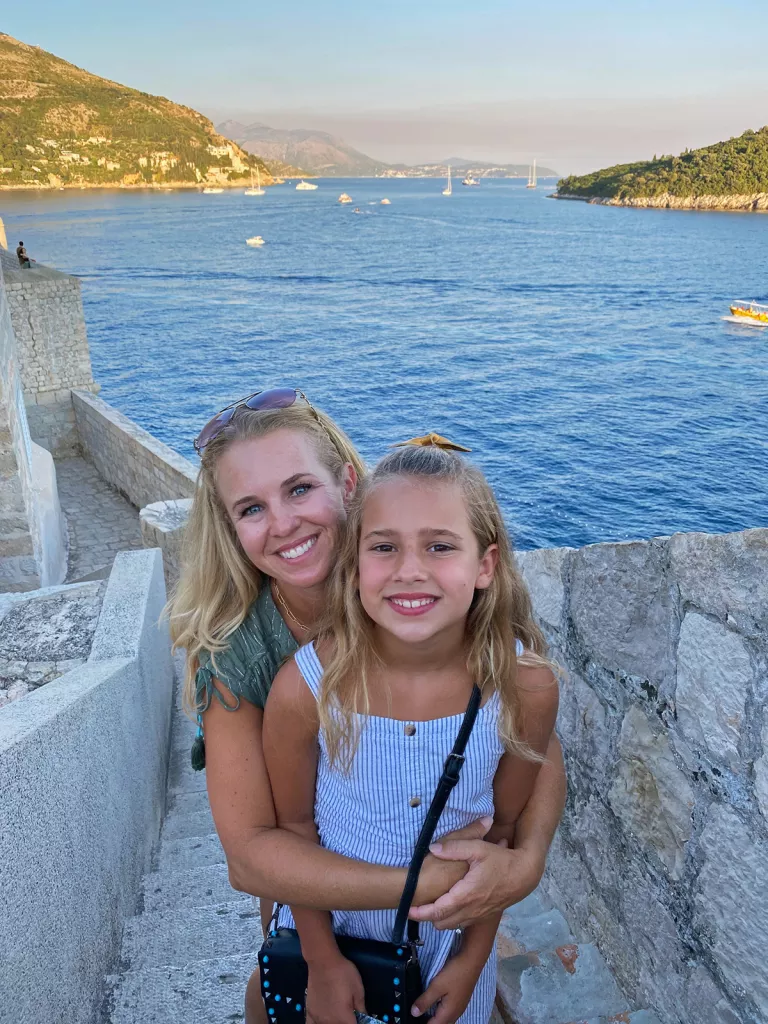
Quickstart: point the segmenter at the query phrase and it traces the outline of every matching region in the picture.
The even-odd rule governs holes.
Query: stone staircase
[[[262,934],[255,901],[231,889],[222,848],[215,833],[206,795],[204,773],[193,773],[188,758],[195,727],[177,707],[172,728],[172,749],[168,783],[168,810],[152,869],[145,877],[137,915],[125,924],[118,972],[107,978],[102,1024],[230,1024],[244,1019],[243,1004],[245,985],[255,967]],[[505,913],[499,938],[500,959],[498,1001],[492,1024],[659,1024],[653,1013],[631,1010],[595,946],[576,943],[563,916],[535,893]]]

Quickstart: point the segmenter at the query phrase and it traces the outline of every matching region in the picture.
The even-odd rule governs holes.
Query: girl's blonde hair
[[[181,575],[168,606],[173,647],[186,649],[186,670],[182,702],[188,712],[195,713],[195,676],[201,651],[208,650],[214,656],[227,648],[227,639],[242,622],[265,581],[265,577],[252,563],[242,548],[229,515],[219,497],[216,486],[216,469],[221,456],[237,441],[259,438],[278,430],[299,431],[310,439],[321,463],[341,482],[345,464],[351,463],[360,478],[365,472],[364,463],[347,435],[322,411],[298,401],[290,407],[270,410],[238,409],[226,427],[204,448],[190,515],[184,534],[181,556]]]
[[[457,485],[461,489],[472,529],[482,555],[492,543],[498,546],[498,560],[490,587],[476,591],[466,621],[467,668],[486,698],[493,689],[499,694],[501,708],[499,734],[507,750],[528,760],[544,761],[520,739],[520,701],[516,683],[517,663],[553,666],[547,658],[544,636],[534,621],[529,593],[515,564],[512,547],[496,498],[482,472],[456,453],[436,447],[407,446],[388,454],[364,481],[351,504],[336,565],[331,576],[327,617],[319,639],[327,643],[330,654],[324,673],[318,712],[330,759],[348,770],[357,744],[360,725],[356,716],[369,714],[368,680],[377,660],[373,637],[373,623],[361,604],[358,586],[359,549],[365,500],[381,482],[397,476]],[[516,658],[516,639],[522,642],[526,654]]]

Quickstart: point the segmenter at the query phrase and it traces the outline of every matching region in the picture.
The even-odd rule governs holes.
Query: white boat
[[[341,204],[348,204],[353,201],[351,197],[346,193],[344,192],[338,197],[338,202]]]
[[[472,176],[471,172],[468,172],[466,176],[462,181],[462,185],[467,186],[479,186],[480,181],[476,179]]]
[[[380,202],[381,205],[391,205],[391,201],[387,198],[383,198]]]
[[[442,192],[443,196],[448,196],[452,195],[452,188],[451,169],[448,165],[448,175],[446,188]]]
[[[218,194],[223,192],[223,188],[207,187],[203,189],[203,194]]]
[[[306,182],[302,179],[296,186],[296,190],[315,190],[319,187],[315,184]]]
[[[259,235],[247,239],[246,242],[247,246],[257,247],[261,246],[265,244],[265,240]]]
[[[527,188],[532,189],[537,189],[537,181],[536,160],[534,157],[533,163],[529,169],[529,174],[528,179]]]
[[[244,194],[249,196],[254,195],[265,195],[265,190],[261,188],[260,181],[260,171],[257,165],[256,172],[257,170],[257,186],[254,188],[253,179],[253,170],[251,170],[251,187],[245,190]]]

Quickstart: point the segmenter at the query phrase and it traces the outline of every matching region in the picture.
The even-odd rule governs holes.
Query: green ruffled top
[[[207,710],[214,695],[227,710],[237,710],[242,698],[259,708],[263,708],[276,673],[283,663],[297,650],[299,646],[274,603],[269,585],[265,585],[251,606],[244,620],[227,639],[229,647],[215,655],[215,668],[209,651],[200,651],[200,666],[196,675],[196,708],[200,715]],[[213,684],[213,677],[219,678],[237,700],[229,706]]]

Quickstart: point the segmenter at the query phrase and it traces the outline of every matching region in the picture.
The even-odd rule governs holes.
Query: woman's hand
[[[441,859],[430,853],[425,859],[421,869],[414,899],[415,904],[432,904],[451,890],[467,873],[468,864],[459,858]],[[492,826],[492,818],[484,817],[461,829],[447,834],[442,838],[442,843],[460,840],[482,840]]]
[[[365,1012],[363,983],[357,970],[353,964],[339,953],[331,958],[318,962],[313,961],[308,964],[308,985],[306,999],[306,1024],[356,1024],[355,1011]]]
[[[422,1017],[433,1005],[437,1004],[434,1015],[430,1019],[431,1024],[455,1024],[467,1008],[485,963],[478,964],[472,957],[460,953],[447,961],[444,967],[435,977],[424,992],[414,1003],[411,1012],[412,1017]]]
[[[431,921],[439,931],[467,926],[517,903],[531,893],[538,885],[544,873],[545,859],[538,849],[508,849],[505,841],[495,844],[478,840],[450,840],[446,838],[430,848],[436,858],[469,863],[469,868],[463,878],[447,893],[431,903],[412,907],[409,917],[419,921]]]

